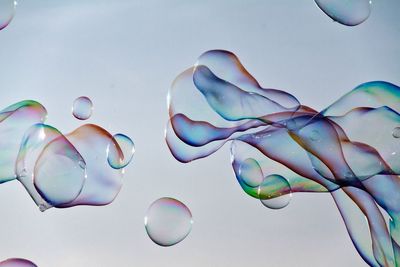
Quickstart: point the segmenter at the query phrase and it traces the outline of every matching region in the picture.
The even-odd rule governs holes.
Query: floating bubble
[[[0,0],[0,30],[1,30],[8,26],[10,22],[11,22],[14,16],[16,7],[16,1],[14,0]]]
[[[245,183],[249,186],[253,187],[257,187],[258,186],[263,182],[264,178],[261,168],[259,164],[256,160],[251,158],[246,158],[240,166],[238,175],[243,181]]]
[[[192,215],[188,207],[178,200],[171,198],[165,197],[159,199],[152,203],[148,210],[144,220],[146,232],[152,241],[161,246],[165,246],[165,247],[174,245],[185,239],[191,231],[193,222]]]
[[[131,161],[135,152],[135,146],[133,141],[127,136],[123,134],[117,134],[113,136],[114,139],[112,143],[111,141],[107,150],[107,158],[108,162],[112,168],[118,169],[126,167]]]
[[[34,263],[30,261],[25,259],[16,258],[13,258],[0,262],[0,267],[38,267]]]
[[[371,0],[315,0],[315,2],[320,9],[327,15],[335,21],[347,26],[354,26],[358,25],[367,20],[370,15],[371,11]]]
[[[73,104],[72,111],[74,117],[80,120],[86,120],[90,118],[92,114],[93,108],[93,104],[91,100],[88,97],[84,96],[83,96],[76,98]]]
[[[188,162],[209,156],[227,143],[231,141],[231,163],[239,184],[248,195],[260,200],[269,208],[280,208],[288,205],[292,192],[330,192],[343,218],[353,243],[364,260],[371,266],[396,266],[400,264],[400,149],[397,138],[397,128],[400,123],[400,87],[384,81],[368,82],[360,85],[320,112],[299,103],[295,97],[283,91],[272,89],[263,89],[241,64],[237,57],[228,51],[212,50],[201,55],[193,67],[180,74],[173,83],[168,95],[169,120],[166,131],[166,142],[174,157],[181,162]],[[266,178],[256,187],[262,174]],[[359,231],[360,226],[365,232]],[[386,221],[386,214],[390,220]]]
[[[400,138],[400,127],[395,127],[392,132],[392,136],[395,138]]]
[[[258,188],[258,195],[263,205],[271,209],[280,209],[286,207],[290,202],[292,194],[289,182],[285,178],[280,175],[270,175],[266,177],[262,183]]]

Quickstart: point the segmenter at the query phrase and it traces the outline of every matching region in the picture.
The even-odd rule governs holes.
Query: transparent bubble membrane
[[[294,192],[329,192],[336,203],[351,238],[361,257],[371,266],[396,266],[400,264],[400,160],[400,141],[397,129],[400,125],[400,87],[385,81],[368,82],[360,85],[320,112],[300,104],[295,97],[284,91],[273,89],[263,89],[255,79],[251,76],[233,53],[221,50],[212,50],[201,55],[195,64],[177,77],[168,93],[168,103],[169,119],[166,130],[166,142],[174,157],[184,163],[206,157],[218,150],[227,142],[231,143],[231,163],[239,184],[247,194],[261,201],[264,205],[273,209],[282,208],[288,204]]]
[[[153,202],[148,209],[147,213],[144,220],[146,231],[151,240],[158,245],[166,247],[175,245],[185,239],[191,231],[193,223],[192,215],[187,206],[178,200],[174,199],[175,198],[164,197]]]
[[[2,30],[8,26],[12,20],[15,14],[16,5],[16,1],[14,0],[0,0],[0,30]]]
[[[327,15],[332,19],[337,22],[347,26],[355,26],[360,24],[367,20],[370,15],[371,11],[371,0],[315,0],[315,2],[320,9]]]
[[[74,117],[80,120],[86,120],[90,118],[92,114],[93,110],[93,104],[91,100],[87,97],[85,96],[81,96],[74,100],[72,108],[72,113]]]
[[[127,136],[123,134],[117,134],[113,136],[113,140],[109,144],[107,151],[107,158],[108,162],[112,168],[119,169],[127,166],[131,161],[135,152],[135,146],[133,141]],[[119,152],[122,151],[122,154]]]
[[[0,182],[3,183],[17,179],[26,189],[42,212],[50,207],[65,208],[80,205],[107,205],[113,201],[121,189],[124,167],[128,165],[130,161],[124,161],[124,165],[117,168],[111,167],[108,161],[108,150],[111,145],[115,154],[125,156],[124,145],[120,145],[114,137],[104,129],[97,125],[91,124],[86,124],[67,134],[62,133],[54,127],[44,124],[47,114],[46,109],[38,102],[29,100],[19,102],[6,108],[0,112],[0,137],[7,141],[0,144]]]
[[[38,267],[34,263],[30,261],[25,259],[15,258],[11,258],[0,262],[0,267]]]

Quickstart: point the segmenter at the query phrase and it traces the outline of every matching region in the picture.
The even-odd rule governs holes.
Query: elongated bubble
[[[0,262],[0,267],[38,267],[34,263],[30,261],[25,259],[16,258],[13,258]]]
[[[327,15],[335,21],[347,26],[355,26],[360,24],[367,20],[370,15],[371,11],[371,0],[315,0],[315,2],[320,9]]]
[[[15,13],[16,5],[16,1],[14,0],[0,0],[0,30],[4,29],[5,28],[9,25],[13,18]]]
[[[246,194],[260,200],[264,205],[273,209],[284,208],[289,202],[293,192],[330,192],[335,201],[355,246],[361,257],[371,266],[396,266],[400,264],[400,149],[397,129],[400,124],[400,87],[384,81],[368,82],[360,85],[320,112],[299,103],[295,97],[281,90],[263,88],[246,70],[233,53],[221,50],[212,50],[201,55],[194,66],[181,73],[174,81],[168,95],[169,120],[166,131],[166,142],[174,157],[184,163],[209,156],[227,143],[231,143],[231,163],[239,184]],[[386,222],[382,209],[390,216]]]
[[[161,246],[165,247],[174,245],[185,239],[189,234],[192,228],[193,221],[191,212],[190,211],[185,204],[173,198],[164,197],[153,202],[150,206],[144,220],[146,232],[152,241]]]

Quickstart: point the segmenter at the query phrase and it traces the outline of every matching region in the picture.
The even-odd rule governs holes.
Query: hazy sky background
[[[0,258],[21,257],[32,260],[40,267],[168,266],[179,267],[234,267],[253,266],[278,267],[301,266],[366,266],[352,245],[338,211],[329,194],[296,194],[287,208],[276,211],[267,209],[244,193],[238,184],[231,169],[227,147],[210,157],[186,165],[177,162],[170,154],[163,138],[167,118],[166,95],[170,84],[177,75],[195,62],[200,54],[211,49],[227,49],[238,55],[244,65],[264,87],[283,89],[294,95],[304,104],[320,110],[359,84],[370,80],[384,80],[400,85],[400,0],[375,0],[370,18],[360,26],[349,28],[334,22],[319,10],[312,0],[203,0],[199,1],[69,0],[20,0],[15,18],[9,27],[0,32],[0,106],[5,107],[23,99],[33,99],[42,103],[49,112],[48,123],[67,133],[82,124],[71,115],[71,105],[76,96],[87,95],[93,100],[95,111],[89,122],[98,124],[113,133],[121,132],[133,137],[137,150],[133,162],[126,170],[123,188],[115,202],[106,207],[76,207],[69,209],[51,209],[42,214],[19,183],[15,181],[0,186]],[[171,196],[183,201],[193,212],[195,224],[188,238],[174,247],[164,248],[157,246],[148,238],[143,226],[143,218],[150,203],[163,196]]]

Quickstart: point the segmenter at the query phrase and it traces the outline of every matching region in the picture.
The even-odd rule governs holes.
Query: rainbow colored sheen
[[[0,30],[4,29],[5,28],[9,25],[13,18],[15,14],[16,6],[16,1],[14,0],[0,0]]]
[[[11,258],[0,262],[0,267],[38,267],[34,263],[28,260],[19,258]]]
[[[191,231],[193,223],[192,215],[188,207],[180,201],[173,198],[163,197],[153,202],[148,209],[144,221],[146,231],[151,240],[158,245],[166,247],[175,245],[185,239]]]
[[[371,11],[371,0],[315,0],[315,2],[320,9],[327,15],[332,19],[337,22],[347,26],[355,26],[360,24],[367,20],[370,15]]]
[[[384,81],[368,82],[360,85],[320,112],[300,104],[294,96],[276,89],[264,89],[247,71],[232,52],[220,50],[212,50],[201,55],[194,66],[181,73],[174,81],[168,95],[169,120],[166,131],[166,142],[174,157],[184,163],[209,156],[227,143],[231,143],[231,163],[239,184],[248,195],[260,200],[265,206],[275,209],[287,206],[294,192],[329,192],[337,205],[355,246],[361,257],[371,266],[400,266],[400,152],[398,127],[400,127],[400,87]]]
[[[5,182],[17,179],[25,188],[41,211],[52,207],[63,208],[72,207],[78,205],[92,205],[97,206],[109,204],[115,199],[121,189],[124,170],[111,167],[108,161],[108,151],[111,144],[114,148],[114,152],[119,155],[124,155],[121,149],[127,146],[119,145],[117,141],[109,132],[97,125],[87,123],[67,134],[62,133],[54,127],[43,123],[47,116],[46,109],[38,102],[28,100],[19,102],[6,108],[0,112],[0,137],[7,141],[0,144],[1,151],[0,156],[0,182]],[[123,163],[125,167],[131,161]],[[123,144],[118,136],[119,143]]]
[[[107,159],[110,166],[115,169],[120,169],[126,167],[131,161],[135,152],[135,145],[133,141],[127,136],[119,133],[113,136],[114,141],[109,144],[107,151]]]
[[[74,100],[73,104],[72,111],[74,117],[80,120],[86,120],[90,118],[92,114],[93,110],[93,104],[91,100],[87,97],[85,96],[81,96]]]

